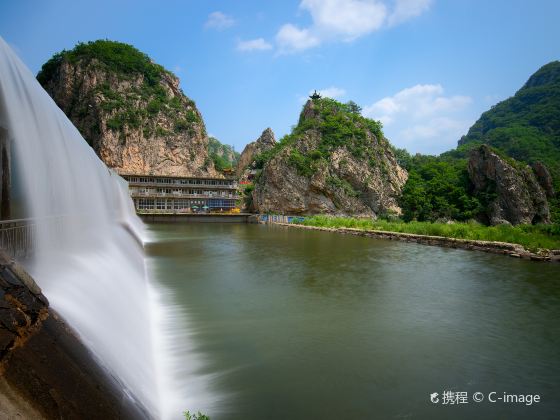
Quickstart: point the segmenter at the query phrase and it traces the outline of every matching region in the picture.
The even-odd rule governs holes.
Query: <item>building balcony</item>
[[[153,181],[145,182],[127,181],[130,187],[165,187],[169,188],[186,187],[202,188],[225,189],[237,189],[237,184],[236,182],[228,184],[217,184],[207,183],[203,181],[201,182],[193,182],[177,181],[169,183],[165,182],[159,182],[152,180]]]
[[[237,199],[240,197],[236,194],[221,195],[217,194],[195,194],[173,193],[167,193],[145,192],[131,192],[131,198],[167,198],[171,199],[178,198],[176,199],[184,198],[207,199]]]

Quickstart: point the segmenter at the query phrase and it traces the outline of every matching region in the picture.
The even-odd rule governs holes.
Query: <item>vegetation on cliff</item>
[[[320,134],[320,141],[316,148],[308,153],[302,153],[294,148],[290,153],[290,162],[303,176],[309,176],[316,172],[320,166],[321,161],[327,161],[338,147],[346,147],[355,158],[366,159],[371,166],[375,166],[377,162],[376,148],[372,147],[371,137],[367,134],[373,134],[379,142],[379,147],[388,147],[389,145],[382,132],[382,124],[378,121],[366,118],[361,115],[358,107],[352,102],[344,104],[330,98],[313,99],[313,115],[302,112],[297,125],[292,129],[291,133],[285,136],[271,149],[256,156],[257,168],[262,168],[266,162],[276,155],[283,149],[295,143],[309,130],[314,130]]]
[[[399,211],[396,199],[406,179],[406,172],[398,166],[392,149],[382,132],[380,122],[363,117],[358,106],[352,102],[344,104],[329,98],[314,97],[306,103],[300,115],[298,123],[290,133],[255,156],[253,160],[257,173],[253,200],[256,210],[264,212],[273,211],[298,213],[367,214],[371,215]]]
[[[166,175],[190,176],[196,174],[214,175],[214,159],[209,158],[206,131],[202,118],[193,101],[184,95],[179,86],[179,81],[175,75],[154,62],[146,55],[130,45],[108,40],[100,40],[78,44],[74,49],[58,53],[45,63],[37,76],[38,80],[65,113],[104,162],[121,173],[152,173]]]
[[[61,63],[66,60],[74,64],[80,61],[85,60],[90,62],[95,60],[97,65],[102,66],[108,71],[114,74],[127,75],[132,75],[140,73],[145,76],[147,84],[153,86],[157,84],[164,73],[170,73],[161,66],[152,62],[148,56],[129,44],[106,40],[98,40],[85,43],[79,43],[71,50],[64,50],[56,54],[44,64],[36,77],[41,84],[45,84],[54,77],[59,68]]]
[[[555,61],[545,65],[532,75],[522,88],[516,92],[514,96],[499,103],[483,114],[480,118],[470,129],[467,135],[460,140],[457,154],[464,154],[471,148],[483,143],[493,146],[497,150],[514,159],[532,165],[541,161],[548,169],[552,177],[555,195],[549,199],[552,221],[560,223],[560,200],[559,196],[560,186],[560,61]]]
[[[214,163],[215,168],[220,171],[233,169],[236,166],[240,156],[240,154],[234,150],[233,146],[223,144],[217,139],[213,137],[209,137],[208,146],[208,153],[210,158]]]
[[[190,110],[184,117],[177,112],[182,106],[179,96],[170,96],[159,82],[166,77],[175,77],[172,73],[161,66],[151,61],[148,56],[130,45],[118,42],[106,40],[99,40],[86,43],[80,43],[72,50],[65,50],[56,54],[44,64],[37,76],[38,81],[45,86],[56,77],[62,63],[67,62],[73,65],[90,66],[121,80],[133,80],[141,75],[143,79],[141,84],[129,94],[121,92],[115,89],[108,83],[103,83],[97,86],[97,91],[106,98],[102,106],[106,112],[116,111],[106,124],[111,130],[120,131],[126,126],[133,128],[144,126],[146,135],[157,129],[144,124],[150,117],[162,112],[169,116],[174,117],[173,131],[178,132],[190,130],[193,123],[200,123],[200,118],[197,112]],[[137,104],[138,99],[143,99],[147,101],[146,109],[138,109]],[[86,113],[88,108],[80,108],[79,113]],[[165,130],[160,129],[158,134],[165,135]],[[193,106],[195,102],[189,101]]]
[[[499,103],[483,114],[477,122],[469,129],[468,134],[459,141],[459,145],[479,144],[484,143],[502,151],[514,159],[532,164],[538,161],[543,162],[549,169],[554,179],[554,183],[557,191],[560,187],[560,61],[554,61],[540,68],[514,96]]]

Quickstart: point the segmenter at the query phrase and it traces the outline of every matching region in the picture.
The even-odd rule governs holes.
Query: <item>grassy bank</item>
[[[335,217],[319,215],[306,218],[301,224],[311,226],[334,228],[353,228],[365,230],[376,230],[446,237],[463,239],[505,242],[519,244],[530,250],[534,251],[540,248],[549,249],[560,249],[560,225],[551,225],[485,226],[474,222],[468,223],[455,223],[451,224],[424,222],[410,222],[363,219],[359,219],[347,217]]]

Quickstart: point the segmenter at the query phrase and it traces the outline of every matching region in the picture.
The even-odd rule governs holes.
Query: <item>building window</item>
[[[148,199],[142,198],[138,200],[138,207],[136,207],[140,210],[143,210],[154,209],[154,200],[152,199]]]

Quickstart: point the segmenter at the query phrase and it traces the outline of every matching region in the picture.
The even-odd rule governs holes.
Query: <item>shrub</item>
[[[510,226],[506,225],[492,226],[485,226],[475,222],[457,223],[448,224],[444,223],[420,222],[408,222],[366,219],[358,219],[350,217],[335,217],[318,215],[305,218],[301,223],[305,225],[334,228],[355,228],[365,230],[376,230],[417,234],[475,240],[480,240],[504,242],[520,244],[526,248],[534,251],[539,249],[560,249],[560,225],[526,225]]]
[[[201,413],[200,411],[195,414],[187,410],[183,414],[185,418],[185,420],[210,420],[210,417],[206,415]]]

